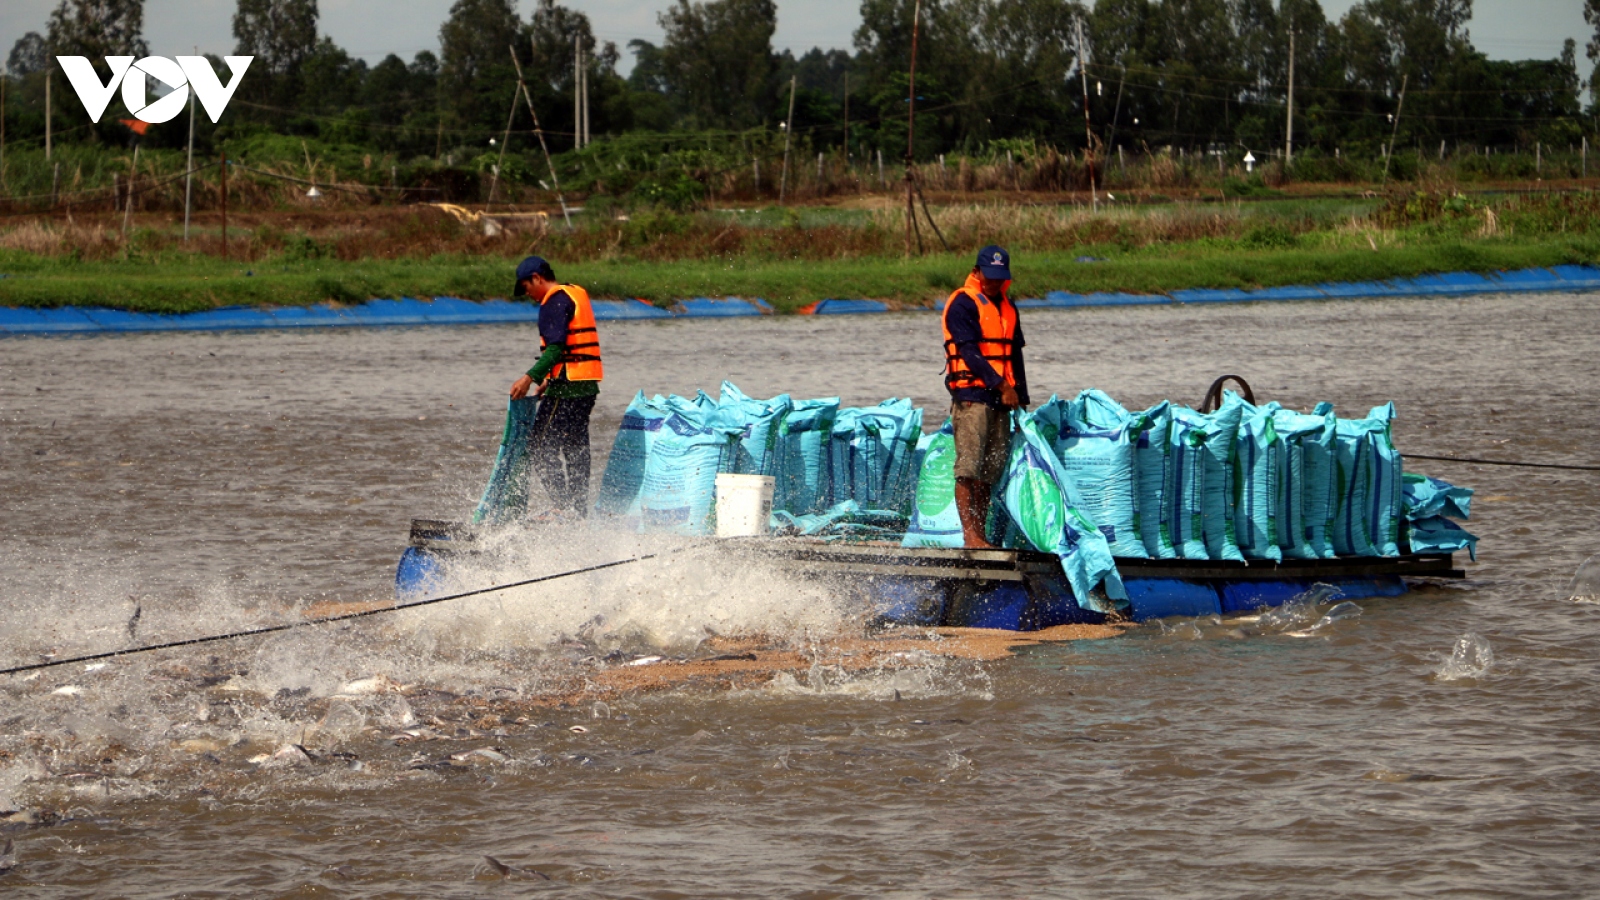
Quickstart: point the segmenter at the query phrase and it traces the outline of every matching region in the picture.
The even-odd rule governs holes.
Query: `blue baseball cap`
[[[1009,267],[1009,254],[1005,249],[996,245],[990,245],[985,247],[978,253],[976,265],[984,277],[999,280],[1011,280],[1012,276]]]
[[[516,272],[516,281],[513,292],[513,296],[526,296],[526,292],[522,284],[537,274],[551,281],[555,280],[553,269],[546,260],[538,256],[529,256],[519,263]]]

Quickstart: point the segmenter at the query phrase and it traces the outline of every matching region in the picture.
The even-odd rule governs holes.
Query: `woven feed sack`
[[[538,397],[509,400],[502,438],[491,474],[481,498],[472,516],[472,523],[499,523],[513,520],[525,514],[527,507],[530,469],[529,436],[538,406]]]
[[[1280,562],[1284,556],[1280,547],[1280,516],[1284,502],[1286,461],[1283,443],[1278,436],[1274,415],[1279,405],[1272,403],[1261,407],[1244,404],[1235,445],[1236,468],[1234,518],[1239,549],[1246,558]]]
[[[830,500],[833,505],[852,499],[863,509],[906,509],[911,492],[908,469],[920,431],[920,413],[908,400],[888,400],[875,407],[840,409],[835,420],[829,447],[832,480]]]
[[[639,501],[642,529],[652,531],[673,531],[686,534],[708,534],[714,529],[715,481],[718,474],[731,471],[740,430],[725,423],[716,411],[694,410],[692,405],[684,404],[670,414],[659,429],[650,447]]]
[[[907,531],[902,541],[903,547],[939,547],[958,548],[964,546],[962,528],[954,496],[954,474],[955,448],[952,424],[948,417],[938,431],[925,436],[919,441],[918,454],[923,458],[917,474],[915,498]]]
[[[779,426],[793,405],[789,394],[782,394],[769,400],[756,400],[745,395],[732,383],[723,381],[717,405],[725,419],[741,427],[743,432],[739,439],[733,471],[738,474],[773,475],[777,460],[776,446],[779,435]]]
[[[1382,422],[1384,427],[1369,434],[1369,441],[1373,444],[1374,476],[1369,521],[1372,542],[1381,556],[1399,556],[1400,528],[1404,506],[1403,495],[1403,460],[1392,438],[1392,424],[1396,416],[1394,404],[1390,402],[1369,412],[1368,420]]]
[[[639,494],[644,482],[644,474],[652,443],[670,412],[667,401],[659,395],[650,400],[639,391],[625,411],[601,480],[595,504],[596,512],[605,515],[635,517],[639,515]]]
[[[1003,484],[1002,507],[1035,550],[1056,554],[1080,607],[1108,614],[1126,603],[1127,598],[1109,545],[1095,523],[1081,511],[1071,478],[1064,472],[1053,447],[1041,435],[1031,416],[1024,415],[1012,444]],[[1096,587],[1104,587],[1104,597],[1092,593]]]
[[[1387,431],[1387,421],[1367,419],[1337,419],[1334,439],[1335,491],[1336,508],[1331,538],[1335,552],[1340,556],[1378,556],[1379,551],[1372,538],[1374,532],[1373,519],[1377,494],[1379,462],[1376,458],[1377,447],[1371,438],[1374,431]]]
[[[829,447],[834,422],[839,410],[839,397],[822,399],[796,401],[779,425],[774,507],[796,516],[824,512],[830,504],[831,478],[829,468]]]
[[[1163,519],[1178,558],[1196,560],[1209,559],[1204,537],[1205,444],[1210,423],[1207,417],[1186,407],[1171,407],[1170,412],[1167,459],[1168,471],[1163,502]]]
[[[1209,423],[1203,456],[1206,474],[1203,495],[1203,524],[1207,553],[1213,559],[1243,561],[1244,557],[1238,546],[1235,517],[1236,477],[1235,454],[1238,431],[1246,404],[1235,392],[1226,391],[1220,409],[1208,415]]]
[[[1138,531],[1148,557],[1165,559],[1178,557],[1166,519],[1165,497],[1167,492],[1169,436],[1171,425],[1170,401],[1162,402],[1136,415],[1134,449],[1136,487],[1135,514]]]
[[[1333,544],[1333,536],[1337,523],[1339,489],[1336,450],[1337,418],[1330,403],[1321,402],[1313,410],[1312,415],[1323,420],[1323,429],[1320,434],[1308,435],[1301,439],[1304,456],[1304,482],[1301,490],[1306,526],[1307,541],[1322,558],[1334,558],[1337,554]]]
[[[1054,445],[1063,473],[1072,480],[1081,510],[1097,524],[1116,557],[1149,558],[1135,525],[1135,453],[1132,428],[1134,420],[1127,411],[1103,392],[1090,388],[1065,405],[1065,413]]]
[[[1405,524],[1411,553],[1455,552],[1464,549],[1468,551],[1471,559],[1475,561],[1475,549],[1478,538],[1444,516],[1432,516]]]
[[[1406,520],[1416,521],[1435,516],[1444,516],[1461,519],[1470,519],[1470,503],[1474,492],[1472,488],[1459,487],[1429,476],[1405,472],[1402,479],[1403,515]]]
[[[1331,547],[1326,548],[1326,519],[1330,505],[1329,458],[1325,440],[1331,426],[1328,416],[1308,415],[1279,408],[1274,411],[1273,420],[1282,451],[1284,489],[1280,495],[1277,534],[1280,550],[1286,559],[1319,559],[1331,552]]]

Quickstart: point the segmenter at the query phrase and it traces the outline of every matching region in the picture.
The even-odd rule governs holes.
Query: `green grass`
[[[1016,254],[1016,296],[1037,296],[1051,290],[1157,292],[1186,288],[1247,288],[1393,278],[1440,272],[1501,270],[1600,261],[1600,238],[1585,236],[1471,239],[1384,234],[1376,251],[1361,236],[1329,233],[1301,236],[1293,247],[1243,250],[1238,240],[1207,240],[1126,250],[1111,247],[1082,247],[1070,251]],[[506,296],[511,285],[511,262],[480,257],[403,260],[226,263],[210,257],[170,255],[160,261],[81,261],[0,250],[0,305],[39,307],[82,305],[168,313],[197,311],[230,305],[304,305],[328,301],[358,303],[369,298],[453,296],[478,299]],[[763,297],[784,313],[819,299],[866,297],[917,305],[938,302],[960,283],[970,263],[965,253],[914,258],[874,258],[822,261],[601,261],[564,264],[561,275],[586,286],[596,297],[639,297],[663,304],[692,295]],[[1103,258],[1091,264],[1073,261],[1082,254]]]

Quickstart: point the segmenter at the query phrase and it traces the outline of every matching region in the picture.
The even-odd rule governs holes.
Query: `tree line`
[[[1374,156],[1392,145],[1410,148],[1563,147],[1594,132],[1597,108],[1582,106],[1582,92],[1600,73],[1600,0],[1585,0],[1584,16],[1597,32],[1584,48],[1591,77],[1583,79],[1574,40],[1552,60],[1489,60],[1471,41],[1472,0],[1364,0],[1333,21],[1317,0],[865,0],[851,50],[774,51],[775,0],[677,0],[659,15],[663,41],[597,41],[589,17],[554,0],[539,0],[525,19],[511,0],[456,0],[439,32],[440,50],[366,64],[319,32],[317,0],[238,0],[232,26],[236,53],[256,58],[220,126],[196,117],[200,149],[264,134],[361,147],[402,160],[480,159],[513,118],[519,136],[532,129],[525,106],[516,111],[519,65],[552,152],[576,149],[575,97],[583,84],[593,139],[654,135],[657,149],[787,125],[811,147],[898,160],[905,154],[913,16],[918,17],[915,155],[924,162],[945,154],[974,154],[1011,142],[1034,142],[1072,153],[1173,149],[1262,153],[1285,148],[1293,83],[1293,152]],[[4,129],[12,146],[43,142],[47,77],[53,78],[52,140],[122,146],[131,139],[119,97],[95,126],[51,61],[58,55],[146,55],[142,0],[62,0],[47,21],[15,42],[6,60]],[[186,118],[148,129],[145,147],[181,147],[187,138]],[[626,51],[634,60],[626,77],[618,70]]]

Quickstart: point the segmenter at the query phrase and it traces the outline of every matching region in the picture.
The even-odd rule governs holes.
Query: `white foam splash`
[[[1569,599],[1574,602],[1585,603],[1600,603],[1600,554],[1590,557],[1580,565],[1570,583],[1567,591]]]
[[[1448,682],[1482,679],[1494,664],[1493,650],[1488,640],[1472,632],[1468,632],[1457,639],[1450,657],[1444,659],[1434,672],[1434,680]]]

